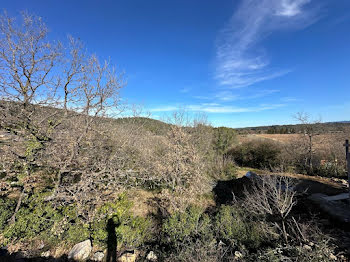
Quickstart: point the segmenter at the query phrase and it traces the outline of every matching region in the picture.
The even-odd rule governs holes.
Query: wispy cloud
[[[279,90],[272,89],[270,90],[261,90],[249,95],[241,95],[235,94],[230,90],[220,91],[222,92],[217,93],[214,97],[219,100],[229,102],[229,101],[246,100],[259,98],[263,97],[279,92]]]
[[[308,26],[317,20],[315,9],[311,9],[309,4],[313,0],[243,0],[229,22],[224,29],[220,32],[217,42],[216,58],[217,60],[216,77],[220,84],[232,88],[237,88],[252,85],[259,82],[279,77],[291,71],[289,70],[273,69],[267,52],[260,44],[264,38],[275,31],[289,29],[299,29]]]
[[[281,100],[283,102],[295,102],[302,101],[300,99],[293,97],[282,97]]]
[[[216,104],[218,103],[201,103],[203,104],[199,104],[182,106],[180,107],[182,108],[188,111],[194,112],[217,113],[240,113],[257,112],[279,108],[285,106],[285,104],[262,104],[258,106],[250,107],[238,107]],[[166,106],[162,107],[159,107],[150,109],[151,112],[163,112],[176,111],[179,107],[180,106]]]
[[[280,90],[274,89],[264,89],[266,90],[261,90],[255,91],[254,89],[254,93],[242,95],[237,93],[232,90],[223,90],[213,94],[205,96],[194,96],[192,97],[198,100],[205,100],[210,101],[208,100],[214,101],[229,102],[241,100],[248,100],[253,99],[260,98],[280,92]]]

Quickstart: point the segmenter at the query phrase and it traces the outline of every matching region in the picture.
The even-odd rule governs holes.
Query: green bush
[[[312,172],[309,172],[309,175],[316,175],[326,177],[342,177],[346,176],[346,170],[343,165],[338,165],[335,163],[329,162],[322,165],[320,165],[313,168]]]
[[[109,219],[112,219],[114,223],[118,246],[119,249],[128,248],[136,248],[141,246],[151,238],[152,226],[151,221],[142,217],[134,216],[131,212],[132,203],[127,199],[125,195],[121,195],[115,202],[109,202],[105,204],[97,210],[96,217],[92,224],[92,237],[94,242],[102,246],[106,246],[108,237],[107,224]]]
[[[7,226],[7,221],[11,216],[13,212],[13,201],[0,199],[0,224],[6,243],[15,242],[23,240],[28,241],[35,239],[42,239],[48,244],[55,245],[62,241],[73,244],[88,239],[91,235],[96,244],[104,246],[108,239],[107,224],[108,219],[112,218],[116,226],[115,230],[117,239],[118,247],[123,248],[134,248],[140,246],[151,237],[151,225],[150,221],[141,217],[133,216],[130,211],[132,203],[127,200],[125,196],[121,196],[114,203],[107,203],[97,210],[96,218],[91,225],[85,223],[78,217],[75,205],[61,206],[57,207],[50,203],[44,202],[44,196],[40,194],[36,194],[23,199],[21,207],[16,216],[16,223]]]
[[[52,244],[63,240],[68,243],[76,243],[89,237],[89,233],[87,229],[83,227],[76,214],[74,206],[56,207],[49,203],[43,201],[43,194],[37,194],[25,197],[22,202],[22,204],[17,214],[15,223],[4,227],[4,236],[6,242],[14,242],[24,240],[41,239]]]
[[[238,165],[243,166],[255,168],[270,168],[277,167],[280,163],[279,156],[281,151],[279,147],[275,144],[271,142],[263,141],[249,141],[238,146],[228,151],[227,155],[233,158],[233,159]]]
[[[246,221],[238,209],[232,206],[222,206],[216,216],[215,225],[215,229],[217,230],[219,237],[227,243],[233,246],[241,244],[245,245],[249,248],[258,248],[262,241],[262,233],[258,228],[257,224]]]
[[[221,172],[222,177],[224,177],[226,179],[235,179],[237,176],[237,168],[233,163],[229,162],[230,163],[226,163]]]
[[[55,222],[60,219],[60,215],[49,205],[40,200],[40,197],[37,195],[33,195],[35,196],[23,198],[22,206],[19,210],[16,216],[16,222],[6,227],[4,231],[4,237],[11,241],[13,240],[15,241],[23,239],[30,239],[38,236],[42,234],[46,231],[52,228]]]
[[[5,227],[7,223],[7,222],[11,217],[14,211],[16,203],[12,200],[8,198],[0,198],[0,230],[3,230]]]
[[[165,222],[162,229],[165,239],[169,240],[170,244],[177,245],[177,244],[192,241],[198,239],[210,239],[212,236],[211,226],[211,222],[209,216],[203,213],[203,208],[192,206],[187,208],[185,212],[177,212],[170,216]]]

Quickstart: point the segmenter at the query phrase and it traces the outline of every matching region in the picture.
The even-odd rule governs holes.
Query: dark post
[[[347,170],[348,177],[349,191],[349,202],[350,200],[350,161],[349,146],[350,146],[349,144],[349,140],[347,140],[349,139],[345,140],[345,144],[344,145],[346,150],[346,154]]]

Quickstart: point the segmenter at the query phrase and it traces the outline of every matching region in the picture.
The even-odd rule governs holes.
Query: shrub
[[[262,232],[260,232],[258,228],[258,224],[253,223],[246,221],[242,215],[240,210],[236,207],[230,206],[222,206],[216,216],[215,227],[217,231],[220,238],[230,245],[233,246],[241,244],[245,245],[249,248],[255,248],[259,247],[262,241]]]
[[[91,236],[98,245],[105,246],[108,238],[107,225],[108,219],[112,218],[116,226],[115,232],[119,248],[135,248],[141,246],[146,240],[150,239],[151,234],[151,225],[150,221],[141,217],[133,216],[130,211],[132,204],[124,195],[119,197],[115,202],[108,202],[98,209],[95,220],[90,225],[81,221],[77,214],[75,205],[70,205],[62,207],[56,207],[49,203],[43,201],[43,195],[36,194],[25,198],[20,209],[17,214],[17,219],[15,223],[10,225],[6,225],[6,221],[12,214],[12,210],[7,208],[12,202],[8,200],[0,200],[0,209],[4,211],[0,213],[1,224],[4,229],[4,235],[6,243],[21,241],[23,240],[28,241],[36,239],[44,240],[48,244],[55,245],[62,241],[66,243],[74,244],[87,239]]]
[[[279,159],[279,155],[281,151],[279,147],[275,144],[270,142],[264,141],[249,141],[238,146],[228,151],[227,155],[233,158],[233,159],[238,165],[256,168],[273,168],[279,165],[280,161]]]
[[[6,225],[8,220],[9,220],[13,213],[15,208],[15,201],[12,200],[8,198],[0,198],[0,230],[2,230],[4,229]]]
[[[206,239],[210,238],[212,234],[211,229],[211,222],[209,216],[203,213],[203,209],[199,207],[194,206],[190,206],[183,212],[177,212],[172,215],[167,219],[163,225],[162,231],[165,236],[169,241],[171,245],[175,245],[181,244],[185,242],[190,242],[197,239]]]
[[[178,252],[174,252],[164,257],[164,261],[171,262],[175,261],[184,262],[206,262],[227,261],[234,261],[230,256],[229,258],[230,253],[227,247],[217,243],[215,240],[211,241],[202,241],[198,240],[190,245],[183,245]]]
[[[286,261],[314,262],[328,262],[338,260],[331,257],[334,253],[334,247],[330,246],[329,247],[329,243],[323,241],[318,243],[314,247],[310,249],[306,249],[301,246],[293,246],[289,245],[283,246],[278,246],[274,248],[270,248],[259,252],[260,254],[256,255],[252,255],[250,258],[251,261],[273,262]]]
[[[76,215],[75,206],[55,207],[51,204],[43,201],[43,195],[39,194],[36,194],[31,196],[27,196],[23,201],[22,205],[17,214],[15,224],[7,225],[4,229],[4,236],[7,242],[25,240],[29,240],[37,238],[53,243],[63,240],[72,244],[87,238],[89,236],[86,227],[85,230]]]
[[[219,261],[218,259],[223,257],[224,251],[222,247],[217,244],[212,227],[212,222],[209,216],[203,212],[202,208],[195,206],[189,206],[184,212],[176,212],[169,217],[163,224],[162,229],[162,241],[167,248],[168,252],[164,254],[164,261]]]
[[[346,176],[346,170],[343,166],[333,162],[328,162],[323,165],[319,165],[313,168],[312,173],[310,172],[309,171],[309,175],[316,175],[326,177],[342,177]]]
[[[41,234],[48,229],[52,228],[54,221],[58,219],[58,215],[53,208],[49,205],[45,204],[41,201],[39,196],[35,195],[23,200],[22,205],[17,214],[16,219],[16,223],[12,224],[5,228],[4,233],[5,238],[9,240],[20,240],[25,238],[30,239],[35,237]]]
[[[95,219],[92,224],[92,237],[95,243],[103,246],[107,246],[108,232],[107,224],[109,219],[112,219],[115,226],[115,230],[118,246],[119,249],[128,248],[136,248],[142,246],[145,242],[151,238],[151,227],[152,229],[151,221],[142,217],[134,216],[131,212],[132,203],[127,199],[125,195],[120,195],[115,202],[109,202],[100,207],[97,211]]]
[[[222,177],[226,178],[227,179],[235,179],[237,176],[237,168],[233,163],[229,162],[225,164],[221,172]]]

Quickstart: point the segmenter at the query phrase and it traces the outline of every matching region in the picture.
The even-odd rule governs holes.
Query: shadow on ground
[[[218,181],[216,185],[213,189],[215,196],[215,200],[217,205],[230,203],[236,198],[243,198],[245,189],[249,190],[249,189],[252,184],[252,180],[244,175],[243,177],[235,179]],[[329,184],[322,183],[311,179],[295,179],[295,188],[297,192],[302,193],[309,195],[317,193],[322,193],[328,195],[334,195],[346,192],[346,189],[340,187],[336,187]]]

